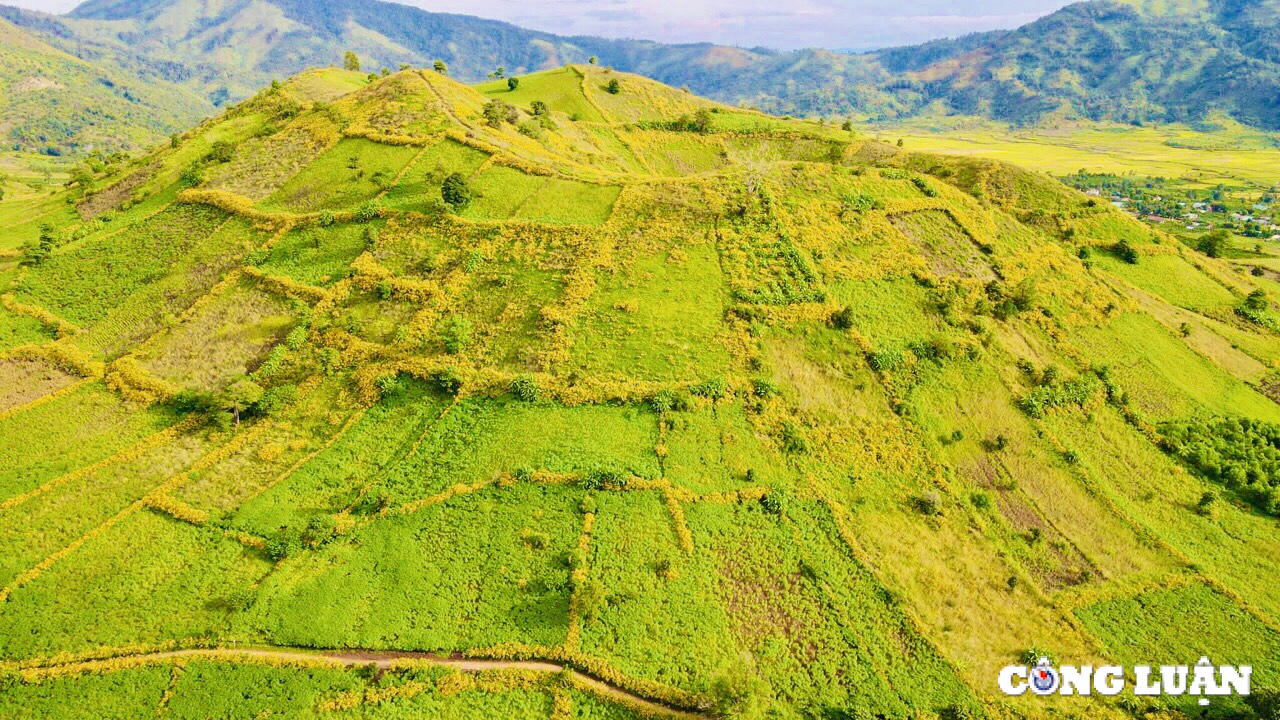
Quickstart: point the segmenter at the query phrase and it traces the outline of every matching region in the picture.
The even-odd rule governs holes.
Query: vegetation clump
[[[1165,424],[1161,429],[1167,451],[1208,479],[1221,484],[1268,513],[1280,517],[1280,424],[1245,418],[1220,416]],[[1205,501],[1202,497],[1201,506],[1212,507],[1214,500]]]

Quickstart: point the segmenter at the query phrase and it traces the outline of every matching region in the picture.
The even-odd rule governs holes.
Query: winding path
[[[409,661],[471,673],[505,669],[514,669],[545,673],[571,672],[579,686],[603,698],[608,698],[641,710],[654,717],[681,718],[691,720],[711,720],[712,715],[675,707],[665,702],[640,695],[630,690],[617,686],[562,663],[542,660],[516,660],[471,658],[458,655],[444,656],[421,652],[342,650],[312,650],[282,647],[247,647],[240,648],[204,648],[161,651],[120,656],[112,660],[126,659],[141,662],[160,662],[172,659],[212,659],[233,660],[241,658],[304,663],[327,662],[349,667],[372,665],[380,669],[389,669],[399,662]],[[74,671],[79,668],[89,671],[104,664],[102,659],[44,665],[40,670]]]

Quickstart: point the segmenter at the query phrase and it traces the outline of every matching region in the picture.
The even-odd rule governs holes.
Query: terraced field
[[[996,673],[1033,651],[1076,665],[1156,661],[1252,663],[1254,689],[1280,688],[1279,491],[1280,314],[1257,280],[1046,178],[992,161],[919,154],[823,124],[764,117],[596,66],[575,66],[474,89],[417,69],[356,83],[348,72],[315,71],[280,85],[52,202],[18,197],[0,218],[0,587],[0,717],[722,718],[1176,717],[1194,704],[1141,698],[1004,698]],[[1252,717],[1250,706],[1223,699],[1210,717]]]

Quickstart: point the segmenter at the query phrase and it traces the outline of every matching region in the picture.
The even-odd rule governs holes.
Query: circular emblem
[[[1059,673],[1051,666],[1047,658],[1042,657],[1037,665],[1030,669],[1030,687],[1035,694],[1042,695],[1051,695],[1057,691],[1060,681]]]

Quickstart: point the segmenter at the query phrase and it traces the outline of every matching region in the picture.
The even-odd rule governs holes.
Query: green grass
[[[5,630],[0,636],[0,652],[7,657],[39,656],[111,646],[201,638],[225,629],[238,604],[237,593],[246,593],[271,569],[268,562],[212,528],[195,528],[152,512],[140,511],[89,542],[33,582],[16,590],[0,613]]]
[[[362,139],[345,139],[319,157],[258,205],[265,210],[281,210],[302,213],[330,210],[354,209],[391,186],[398,175],[420,151],[419,148],[382,145]]]
[[[45,680],[39,683],[14,685],[0,691],[0,714],[15,720],[52,720],[69,717],[92,717],[107,720],[132,720],[156,707],[170,682],[171,668],[164,666],[151,666],[111,673],[76,675]]]
[[[87,326],[103,319],[115,308],[125,303],[132,294],[159,280],[199,244],[213,234],[228,218],[223,212],[199,206],[175,206],[120,232],[109,241],[103,240],[55,254],[29,272],[15,293],[21,301],[41,306],[78,325]]]
[[[429,428],[420,452],[387,471],[373,491],[387,493],[395,504],[428,497],[457,484],[479,483],[522,468],[555,472],[585,473],[597,470],[617,470],[651,478],[660,476],[654,448],[657,430],[655,417],[645,409],[601,406],[567,407],[499,401],[474,401],[459,404]]]
[[[426,150],[422,156],[400,181],[388,191],[385,200],[386,206],[408,210],[421,210],[436,202],[441,200],[440,189],[445,178],[455,171],[469,178],[489,159],[485,153],[450,139],[444,139]]]
[[[580,523],[577,490],[521,485],[456,498],[410,515],[382,520],[332,543],[320,552],[288,561],[264,583],[260,598],[245,622],[273,643],[296,646],[390,648],[451,651],[510,642],[553,645],[563,642],[568,618],[568,570],[563,557],[576,541]],[[536,533],[546,544],[537,548],[524,538]]]
[[[522,75],[513,75],[519,79],[519,88],[513,92],[509,89],[507,80],[498,80],[476,86],[477,90],[489,98],[498,99],[529,110],[533,101],[543,101],[549,109],[583,121],[602,122],[603,118],[583,94],[580,76],[572,68],[564,67],[558,69]]]
[[[54,334],[42,322],[28,316],[16,314],[0,306],[0,351],[24,345],[35,344],[41,344],[54,338]]]
[[[328,286],[345,276],[351,262],[365,250],[369,243],[369,233],[378,233],[379,223],[365,225],[341,225],[328,228],[308,227],[291,232],[274,245],[266,259],[259,267],[269,274],[289,277],[307,285]]]
[[[1280,636],[1210,587],[1200,584],[1194,585],[1101,602],[1077,610],[1076,615],[1090,631],[1103,640],[1118,662],[1126,666],[1193,665],[1201,656],[1208,656],[1214,665],[1252,665],[1252,688],[1274,688],[1280,677]],[[1194,698],[1174,702],[1188,709],[1196,708]],[[1239,699],[1224,700],[1239,709]]]
[[[615,186],[602,186],[562,179],[552,179],[523,203],[512,219],[558,224],[579,225],[598,225],[607,222],[621,190]]]
[[[575,337],[574,356],[570,367],[584,374],[621,373],[644,379],[668,379],[699,380],[723,374],[731,361],[720,337],[724,310],[728,302],[714,246],[694,243],[677,252],[641,257],[621,273],[599,278],[599,288]]]
[[[547,186],[550,182],[548,178],[526,174],[517,170],[502,166],[491,166],[481,172],[470,180],[470,185],[475,197],[462,214],[466,218],[480,220],[506,220],[514,215],[537,193]]]
[[[100,384],[94,383],[85,386],[59,399],[0,422],[0,494],[7,499],[29,491],[47,481],[112,455],[171,424],[174,418],[162,411],[138,409],[123,401]]]
[[[312,518],[324,514],[335,514],[356,504],[361,498],[361,491],[374,484],[395,463],[403,459],[418,439],[436,422],[445,406],[442,400],[432,395],[419,383],[412,383],[404,392],[381,402],[367,413],[336,443],[285,480],[237,510],[229,523],[262,536],[271,536],[288,527],[301,533]]]

